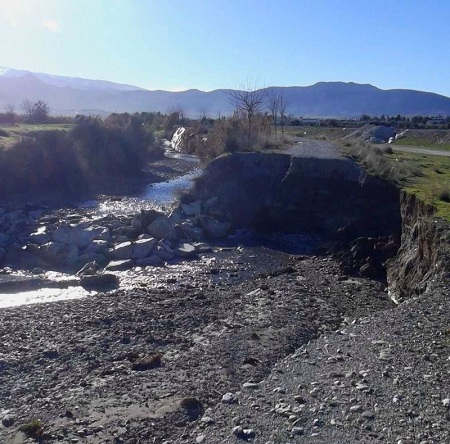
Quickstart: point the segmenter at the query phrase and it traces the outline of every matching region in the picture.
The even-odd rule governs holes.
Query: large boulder
[[[151,238],[149,239],[142,239],[135,241],[132,251],[132,256],[130,256],[134,259],[142,259],[150,255],[151,252],[156,243],[156,239],[155,238]]]
[[[124,271],[129,269],[133,267],[134,265],[133,261],[131,259],[127,259],[125,260],[121,260],[111,261],[105,268],[105,270],[112,271]]]
[[[68,245],[73,243],[72,232],[72,227],[69,225],[61,225],[53,232],[52,236],[52,240],[55,242],[63,243]]]
[[[189,258],[191,257],[195,257],[197,254],[196,247],[188,243],[183,243],[179,245],[174,249],[174,253],[176,256]]]
[[[51,264],[47,261],[42,258],[39,254],[39,246],[34,245],[34,251],[29,251],[29,246],[25,249],[16,244],[12,244],[6,251],[3,264],[18,269],[22,269],[31,270],[35,268],[50,269],[52,268]]]
[[[105,255],[107,254],[109,245],[109,242],[104,240],[94,240],[85,248],[84,252],[87,253],[93,253]]]
[[[173,259],[175,257],[174,253],[163,247],[159,245],[157,245],[153,250],[153,254],[161,259],[165,261]]]
[[[150,209],[151,210],[141,210],[140,217],[140,227],[138,226],[137,222],[134,224],[135,228],[139,229],[144,230],[156,219],[161,216],[164,216],[164,214],[158,211]]]
[[[43,245],[51,241],[51,237],[49,233],[47,231],[46,227],[41,227],[35,232],[30,234],[29,239],[30,242],[37,245]]]
[[[225,221],[224,222],[216,220],[216,219],[210,216],[204,215],[200,215],[199,218],[200,223],[204,230],[207,236],[216,239],[226,237],[231,227],[231,222]]]
[[[85,224],[80,224],[74,227],[67,225],[63,225],[57,228],[53,233],[52,238],[54,241],[66,244],[75,244],[81,249],[85,248],[94,240],[110,240],[110,233],[107,227],[93,226],[89,226]]]
[[[106,290],[116,288],[119,284],[119,279],[114,274],[106,273],[105,274],[85,275],[80,280],[80,285],[84,288],[90,290]]]
[[[153,222],[148,225],[148,233],[158,239],[164,239],[175,240],[177,239],[176,230],[174,225],[167,217],[163,216],[158,216]]]
[[[39,249],[39,255],[45,260],[49,262],[53,263],[57,265],[73,265],[77,263],[79,256],[79,249],[77,245],[73,244],[68,245],[64,243],[55,241],[42,245]]]
[[[110,256],[116,259],[122,259],[120,260],[128,259],[132,257],[133,249],[133,245],[130,241],[126,241],[114,246],[113,248],[109,250],[109,252]]]
[[[202,205],[200,201],[196,201],[189,204],[181,204],[181,208],[185,215],[189,217],[192,216],[197,216],[201,213],[202,207]]]
[[[110,233],[108,228],[99,226],[93,226],[83,227],[82,225],[78,225],[72,229],[72,236],[73,242],[81,248],[85,248],[94,240],[101,240],[108,241],[110,238]]]

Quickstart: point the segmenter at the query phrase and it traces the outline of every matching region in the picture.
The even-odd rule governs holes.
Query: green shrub
[[[21,431],[29,437],[36,440],[41,438],[44,432],[43,425],[40,419],[32,419],[31,421],[21,426],[19,429]]]

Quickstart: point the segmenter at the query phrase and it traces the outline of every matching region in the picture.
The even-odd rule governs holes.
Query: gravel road
[[[291,146],[276,151],[276,152],[289,154],[298,157],[306,157],[325,158],[329,159],[336,158],[342,158],[339,146],[331,142],[322,140],[317,140],[298,137],[295,137]]]

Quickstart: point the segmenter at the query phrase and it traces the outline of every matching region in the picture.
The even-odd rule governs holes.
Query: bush
[[[31,438],[37,440],[41,438],[44,433],[43,425],[40,419],[34,419],[29,422],[21,426],[19,429],[21,431],[26,435]]]
[[[81,117],[77,119],[76,124],[71,132],[45,130],[33,133],[31,137],[23,137],[15,144],[7,149],[0,150],[0,190],[9,193],[56,189],[65,193],[74,193],[87,188],[90,184],[120,176],[127,176],[137,174],[151,157],[161,154],[161,148],[156,145],[152,132],[144,128],[143,121],[140,115],[114,114],[104,121],[98,117]]]

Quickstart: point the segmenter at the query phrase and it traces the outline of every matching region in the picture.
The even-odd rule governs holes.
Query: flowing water
[[[201,289],[205,287],[231,285],[235,282],[250,278],[257,274],[289,265],[292,254],[307,254],[314,250],[320,240],[302,235],[281,233],[268,236],[259,235],[245,230],[229,236],[227,239],[215,244],[211,252],[203,254],[197,259],[189,261],[174,260],[162,267],[136,267],[131,270],[114,273],[119,277],[122,289],[128,290],[141,286],[148,288],[177,288],[191,286]],[[97,199],[81,202],[78,207],[82,214],[92,219],[100,218],[109,214],[120,215],[136,214],[141,209],[156,209],[167,213],[175,206],[181,193],[191,187],[195,178],[201,176],[202,168],[196,168],[186,175],[161,183],[151,183],[136,191],[112,198],[104,196]],[[81,298],[96,294],[77,286],[66,286],[66,288],[47,288],[11,294],[0,294],[0,308],[29,304]],[[53,280],[74,278],[73,276],[48,272],[44,276]],[[172,157],[182,157],[197,163],[197,158],[171,152]]]

